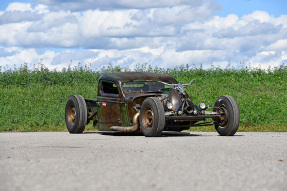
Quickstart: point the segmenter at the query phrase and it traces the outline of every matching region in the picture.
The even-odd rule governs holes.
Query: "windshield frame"
[[[130,82],[123,82],[121,85],[124,94],[125,93],[163,93],[163,89],[170,88],[174,88],[171,86],[169,86],[162,83],[158,81],[132,81]]]

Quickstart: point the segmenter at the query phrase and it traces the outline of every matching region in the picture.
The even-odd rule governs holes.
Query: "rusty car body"
[[[162,74],[142,72],[119,72],[117,73],[109,73],[101,75],[98,81],[97,99],[85,99],[80,95],[74,95],[70,96],[67,102],[65,110],[65,119],[67,128],[70,133],[82,133],[86,125],[92,121],[94,126],[100,131],[142,132],[146,136],[161,136],[163,131],[178,131],[187,130],[193,126],[199,126],[214,125],[217,131],[221,135],[234,135],[238,129],[240,116],[238,104],[232,96],[222,96],[217,99],[213,107],[209,107],[203,101],[197,106],[183,89],[193,83],[193,79],[187,84],[178,83],[176,79],[166,74]],[[206,120],[208,118],[213,120]]]

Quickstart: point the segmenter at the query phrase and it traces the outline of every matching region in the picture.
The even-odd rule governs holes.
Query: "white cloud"
[[[158,1],[152,0],[111,0],[107,1],[99,0],[81,0],[83,1],[68,0],[64,1],[60,0],[35,0],[42,4],[48,5],[51,9],[56,10],[62,10],[81,11],[95,9],[105,10],[118,9],[145,9],[156,8],[169,7],[185,5],[196,7],[202,4],[208,5],[216,8],[216,9],[220,8],[220,5],[212,0],[156,0]]]
[[[276,18],[263,11],[258,11],[240,18],[236,15],[232,14],[225,17],[212,16],[214,12],[220,8],[218,4],[211,0],[200,1],[196,0],[176,0],[172,1],[162,0],[158,1],[144,0],[140,4],[136,1],[128,0],[114,1],[75,1],[37,0],[43,4],[11,3],[4,12],[0,14],[0,65],[18,66],[26,62],[32,65],[36,64],[41,60],[50,69],[67,67],[72,59],[73,64],[90,62],[95,69],[110,63],[118,65],[134,67],[138,64],[149,64],[167,68],[186,64],[207,67],[211,65],[225,67],[230,63],[235,66],[242,62],[248,63],[252,66],[277,66],[286,61],[287,43],[287,14]],[[59,52],[54,50],[58,48],[65,49]],[[43,52],[38,51],[43,48],[47,50]]]
[[[49,8],[45,5],[41,4],[37,5],[36,5],[34,9],[34,11],[35,11],[39,14],[44,14],[49,12]]]
[[[28,32],[30,33],[37,32],[49,32],[49,30],[56,29],[60,29],[60,33],[65,24],[73,24],[77,25],[78,21],[79,14],[73,13],[72,15],[70,12],[66,12],[60,11],[62,12],[53,12],[45,14],[45,15],[42,19],[31,24],[32,25],[28,28]],[[56,36],[59,33],[55,33]]]
[[[18,11],[23,12],[28,11],[32,11],[32,8],[30,3],[25,3],[13,2],[15,3],[10,3],[6,9],[7,12]]]
[[[10,68],[15,66],[18,67],[22,65],[20,64],[26,63],[30,63],[34,62],[34,59],[38,56],[35,50],[33,49],[25,49],[15,48],[15,47],[9,50],[14,53],[13,54],[12,56],[11,54],[3,57],[0,57],[0,66],[2,67],[6,67],[8,66]],[[1,51],[8,52],[10,51],[5,49]]]
[[[0,16],[0,24],[4,24],[19,23],[33,21],[40,20],[42,16],[36,13],[28,11],[23,12],[15,11],[13,12],[5,12],[1,15]]]
[[[82,17],[80,18],[79,25],[81,32],[85,38],[101,37],[128,36],[132,35],[133,31],[134,31],[133,26],[137,23],[131,19],[131,15],[136,11],[131,10],[123,11],[111,11],[113,12],[94,10],[96,11],[88,11],[84,12]]]
[[[287,59],[287,55],[285,51],[262,51],[264,52],[259,52],[253,57],[248,61],[252,64],[253,69],[254,68],[269,69],[269,68],[272,69],[273,67],[277,67],[281,64],[286,63]]]
[[[64,68],[67,68],[68,65],[70,60],[67,60],[67,62],[63,62],[55,64],[54,66],[53,61],[60,55],[52,51],[45,51],[44,53],[40,54],[34,49],[25,49],[21,48],[13,47],[6,48],[0,47],[0,66],[2,69],[14,69],[14,67],[18,68],[25,63],[29,65],[27,66],[31,69],[35,68],[40,67],[39,63],[42,63],[48,68],[51,70],[57,69],[56,70],[60,71]],[[71,67],[73,67],[77,65],[77,63],[73,63],[72,62]],[[7,54],[3,56],[3,53]]]
[[[19,35],[20,35],[25,32],[30,25],[30,23],[14,23],[12,24],[8,24],[0,25],[0,43],[1,45],[12,46],[21,46],[21,41],[17,41],[16,37]]]
[[[287,39],[281,39],[277,40],[277,41],[273,43],[268,46],[267,46],[263,49],[268,50],[287,50]]]
[[[256,11],[251,14],[245,15],[242,18],[243,21],[247,23],[255,21],[259,21],[260,23],[264,23],[264,22],[266,23],[270,21],[271,19],[270,15],[267,12],[263,11]]]

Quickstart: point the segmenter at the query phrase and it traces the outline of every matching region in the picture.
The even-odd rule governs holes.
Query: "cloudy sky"
[[[93,69],[109,64],[125,67],[135,68],[137,64],[147,64],[164,68],[171,68],[185,64],[192,66],[207,68],[214,66],[224,68],[230,66],[240,68],[243,62],[246,66],[265,68],[274,67],[287,63],[287,0],[281,0],[155,0],[20,0],[16,1],[6,0],[0,0],[0,66],[4,69],[18,67],[25,62],[31,68],[40,62],[50,69],[61,69],[70,65],[90,63]]]

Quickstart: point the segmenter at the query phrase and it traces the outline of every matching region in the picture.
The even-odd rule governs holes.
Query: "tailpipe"
[[[132,132],[138,130],[139,126],[138,121],[139,116],[139,112],[138,112],[134,115],[133,120],[133,126],[123,127],[125,126],[113,126],[109,128],[112,130],[124,132]]]

